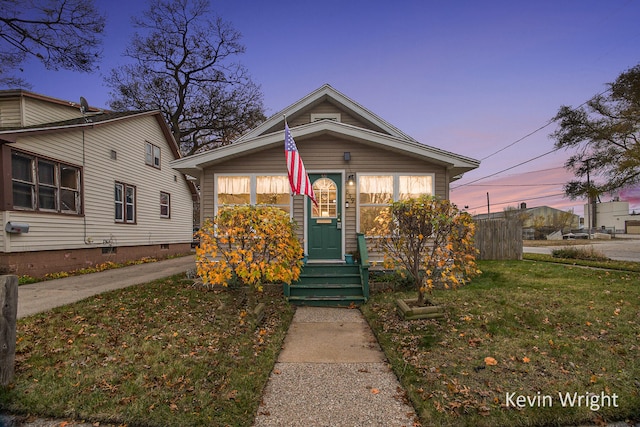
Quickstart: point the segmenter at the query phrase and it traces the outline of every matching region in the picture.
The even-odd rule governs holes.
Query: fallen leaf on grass
[[[530,362],[530,358],[529,358],[525,356],[525,358],[524,356],[522,360],[524,363],[528,363]]]
[[[495,358],[491,357],[485,357],[484,361],[487,366],[494,366],[498,364],[497,360]]]

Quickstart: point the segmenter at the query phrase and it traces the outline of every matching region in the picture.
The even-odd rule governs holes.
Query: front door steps
[[[361,274],[361,269],[358,264],[328,263],[308,264],[303,267],[299,280],[284,288],[285,295],[292,304],[312,306],[340,306],[361,305],[368,299],[368,287]]]

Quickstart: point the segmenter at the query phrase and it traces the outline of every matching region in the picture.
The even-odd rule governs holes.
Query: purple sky
[[[481,167],[452,185],[452,200],[474,213],[486,213],[486,195],[489,191],[492,213],[524,201],[530,206],[547,205],[582,213],[582,202],[548,196],[562,193],[562,184],[571,177],[561,166],[568,154],[562,150],[473,185],[454,187],[492,174],[552,150],[554,142],[547,137],[556,127],[552,124],[494,156],[487,157],[548,123],[562,104],[576,106],[602,90],[622,72],[640,63],[640,1],[632,0],[447,1],[415,0],[384,1],[347,0],[299,1],[229,0],[212,2],[212,9],[242,33],[246,52],[240,59],[263,90],[267,115],[273,114],[327,83],[423,143],[481,160]],[[103,74],[124,61],[122,54],[133,31],[129,19],[146,8],[146,1],[112,0],[107,4],[97,2],[107,15],[104,55],[100,71],[92,75],[67,72],[48,72],[35,63],[24,73],[36,92],[75,102],[83,95],[93,107],[107,107],[108,91],[103,82]],[[640,193],[628,192],[633,207],[640,207]]]

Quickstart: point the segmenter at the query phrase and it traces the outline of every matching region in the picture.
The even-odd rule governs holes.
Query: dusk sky
[[[562,166],[569,153],[561,151],[526,162],[552,150],[554,142],[548,136],[556,127],[549,123],[561,105],[578,106],[603,89],[621,73],[640,63],[640,0],[464,1],[399,0],[392,2],[337,0],[312,1],[298,0],[232,0],[211,2],[213,10],[242,33],[246,53],[239,57],[263,92],[267,115],[275,114],[325,83],[329,84],[422,143],[483,161],[480,167],[452,184],[451,199],[460,207],[468,206],[471,213],[487,213],[487,191],[493,213],[525,201],[529,207],[546,205],[582,214],[584,201],[572,201],[562,197],[562,186],[571,176]],[[108,108],[109,95],[103,79],[111,68],[124,63],[123,52],[135,30],[130,24],[131,17],[146,9],[147,1],[138,0],[97,1],[107,17],[102,68],[93,75],[49,70],[31,62],[24,75],[34,92],[76,102],[83,95],[93,107]],[[621,195],[629,199],[633,209],[640,209],[640,191],[627,191]],[[478,180],[523,162],[527,163],[487,179]]]

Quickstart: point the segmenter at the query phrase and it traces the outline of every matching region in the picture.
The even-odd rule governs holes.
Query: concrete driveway
[[[603,254],[609,258],[615,260],[640,262],[640,238],[630,237],[619,237],[609,240],[591,240],[589,244],[577,246],[577,247],[586,248],[592,247],[594,250]],[[567,244],[562,241],[558,241],[558,245],[539,247],[523,247],[523,252],[528,253],[550,254],[555,249],[567,248]]]
[[[186,271],[195,268],[195,258],[192,254],[184,257],[174,258],[151,263],[130,266],[96,273],[81,275],[18,286],[18,309],[17,317],[20,318],[46,311],[56,307],[68,304],[108,291],[144,283],[178,274]]]

